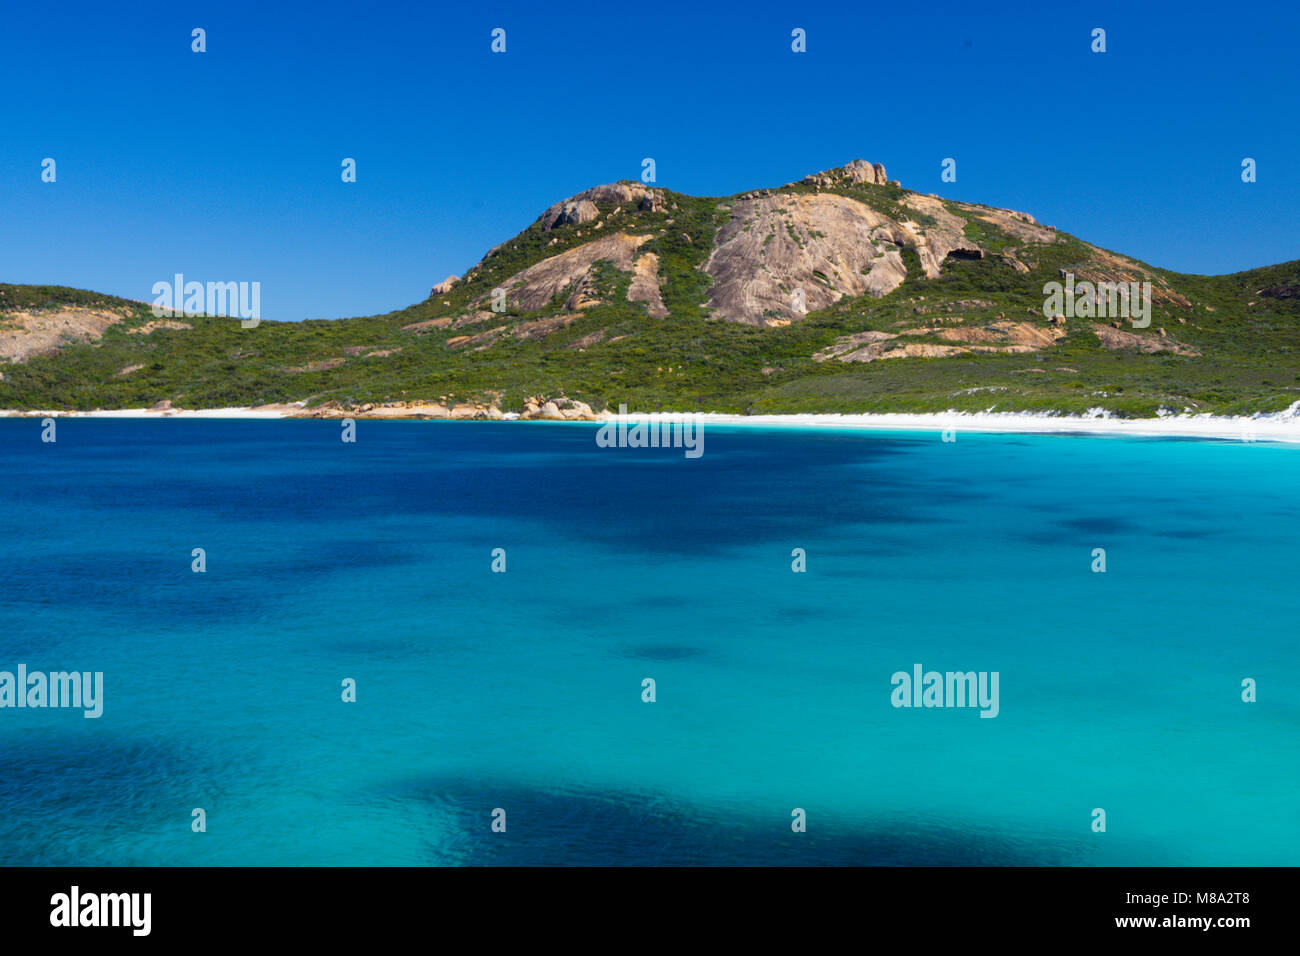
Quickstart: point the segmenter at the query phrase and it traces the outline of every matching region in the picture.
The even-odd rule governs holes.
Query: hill
[[[783,186],[726,197],[695,197],[636,182],[598,186],[549,207],[523,232],[493,249],[462,279],[439,284],[426,301],[380,316],[242,326],[236,319],[196,315],[157,319],[147,304],[68,288],[0,284],[0,407],[22,409],[143,408],[164,400],[186,409],[300,402],[322,409],[425,401],[521,411],[530,398],[566,396],[595,408],[753,413],[1106,409],[1121,416],[1150,416],[1162,409],[1231,413],[1282,410],[1300,397],[1300,261],[1216,277],[1176,274],[1092,245],[1018,212],[947,200],[904,189],[879,165],[857,161]],[[1115,315],[1118,303],[1140,312],[1140,301],[1106,297],[1104,283],[1150,283],[1149,316]],[[1043,290],[1053,281],[1083,291],[1053,304]]]

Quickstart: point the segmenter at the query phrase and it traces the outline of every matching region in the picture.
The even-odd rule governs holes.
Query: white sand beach
[[[1171,414],[1156,418],[1121,419],[1098,409],[1087,416],[1021,412],[745,415],[704,413],[695,416],[700,423],[719,426],[921,431],[968,433],[1082,434],[1125,436],[1203,438],[1245,441],[1300,443],[1300,401],[1283,412],[1250,416]],[[0,410],[0,417],[58,418],[229,419],[280,419],[312,417],[301,403],[246,407],[204,409],[152,408],[82,411],[48,411]],[[360,420],[420,419],[430,417],[417,414],[402,415],[395,409],[379,409],[354,415]],[[628,422],[653,421],[681,417],[679,413],[628,413]],[[612,411],[597,414],[597,422],[618,418]]]
[[[1024,413],[853,414],[837,415],[813,414],[749,416],[708,414],[699,416],[704,423],[717,425],[918,431],[942,431],[946,429],[972,433],[1081,434],[1159,437],[1217,438],[1246,441],[1271,441],[1300,443],[1300,402],[1282,413],[1252,416],[1172,415],[1157,418],[1123,419],[1100,415],[1086,416]],[[629,415],[629,419],[647,417]]]
[[[302,417],[303,404],[287,404],[250,407],[213,408],[208,409],[148,408],[100,410],[84,411],[14,410],[0,409],[0,417],[55,418],[96,418],[161,419],[165,418],[192,419],[278,419]]]

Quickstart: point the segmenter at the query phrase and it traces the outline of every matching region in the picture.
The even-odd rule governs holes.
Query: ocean
[[[708,427],[700,458],[672,448],[599,448],[587,423],[358,422],[355,443],[342,443],[338,421],[65,419],[48,444],[37,419],[0,419],[0,672],[102,672],[102,716],[74,708],[0,707],[0,863],[7,865],[1299,865],[1300,689],[1294,549],[1300,534],[1300,448],[1262,443],[1083,436],[1029,436],[768,428]],[[997,674],[997,706],[898,707],[894,675],[920,672]]]

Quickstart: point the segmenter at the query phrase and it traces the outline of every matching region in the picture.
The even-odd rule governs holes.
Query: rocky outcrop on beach
[[[588,404],[562,396],[555,399],[549,399],[539,396],[527,398],[519,417],[526,420],[537,419],[562,420],[595,420],[598,418]]]
[[[351,404],[328,401],[311,407],[287,406],[287,417],[326,419],[398,419],[476,421],[498,421],[510,418],[526,420],[595,421],[599,417],[586,403],[563,396],[552,398],[538,395],[529,397],[516,409],[504,411],[496,403],[476,402],[424,401],[420,400]]]
[[[353,405],[331,401],[308,408],[302,409],[296,417],[332,419],[445,419],[468,420],[500,420],[504,415],[496,406],[470,403],[448,404],[441,402],[417,401],[404,401]]]

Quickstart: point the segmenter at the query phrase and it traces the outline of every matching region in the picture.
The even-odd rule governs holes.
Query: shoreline
[[[703,423],[723,426],[757,426],[821,429],[900,431],[942,431],[950,429],[957,433],[1098,435],[1169,438],[1227,439],[1240,441],[1300,443],[1300,419],[1294,407],[1286,412],[1257,416],[1169,415],[1164,417],[1136,419],[1024,412],[819,414],[804,414],[749,416],[706,414],[698,416]],[[649,417],[628,415],[629,420]]]
[[[1300,401],[1281,413],[1251,416],[1228,416],[1173,414],[1157,418],[1122,419],[1100,414],[1088,416],[1022,412],[934,413],[808,413],[747,416],[723,413],[696,413],[691,416],[701,424],[725,427],[751,427],[891,431],[945,431],[1008,434],[1069,434],[1222,439],[1300,443]],[[204,409],[126,409],[83,411],[35,411],[0,409],[0,418],[224,419],[233,420],[317,419],[297,403],[248,407]],[[618,415],[606,411],[588,419],[521,418],[510,414],[497,421],[561,421],[594,424],[618,419]],[[692,413],[627,413],[627,422],[673,421]],[[434,418],[430,416],[356,413],[355,420],[475,420]],[[330,419],[346,417],[335,413]]]

